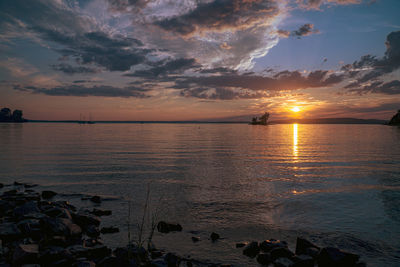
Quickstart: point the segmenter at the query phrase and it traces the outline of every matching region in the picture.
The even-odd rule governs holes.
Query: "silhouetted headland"
[[[269,113],[267,112],[265,112],[260,118],[254,117],[253,118],[250,124],[253,125],[266,125],[269,117]]]
[[[394,115],[389,122],[388,125],[395,126],[400,126],[400,110],[398,110],[397,114]]]
[[[22,110],[14,110],[12,113],[10,108],[2,108],[0,111],[0,122],[15,122],[19,123],[22,122],[26,122],[27,120],[23,118],[23,114]]]

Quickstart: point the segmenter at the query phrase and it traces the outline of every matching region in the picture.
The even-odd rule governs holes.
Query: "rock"
[[[94,267],[97,265],[92,261],[80,261],[76,262],[73,266],[74,267]]]
[[[57,201],[53,202],[53,204],[61,208],[63,208],[69,210],[70,212],[74,212],[76,211],[76,207],[72,205],[67,201]]]
[[[114,256],[108,256],[110,257],[106,257],[99,261],[96,265],[98,267],[112,267],[119,266],[119,264],[118,259]]]
[[[313,257],[309,256],[310,255],[300,254],[302,255],[297,255],[291,258],[294,263],[294,267],[314,267],[314,261]]]
[[[0,238],[3,242],[6,241],[10,241],[14,240],[19,239],[22,235],[21,231],[20,231],[15,223],[4,223],[0,224]]]
[[[0,183],[0,188],[3,188],[4,186],[4,184],[2,183]]]
[[[112,212],[111,210],[103,210],[94,208],[92,212],[91,213],[97,216],[109,216],[113,213]]]
[[[99,239],[89,238],[91,239],[85,239],[83,242],[83,246],[86,247],[92,247],[96,245],[104,245],[103,241],[102,241]]]
[[[274,261],[279,258],[290,258],[294,256],[294,253],[291,251],[286,247],[276,247],[270,251],[272,261]]]
[[[309,241],[303,238],[297,237],[296,246],[296,247],[295,253],[298,255],[303,254],[307,254],[308,256],[307,249],[310,248],[314,248],[318,250],[319,252],[320,248]]]
[[[153,250],[152,252],[151,250],[151,258],[153,258],[153,259],[161,257],[163,255],[162,251],[157,250]]]
[[[72,219],[72,217],[70,213],[67,209],[58,207],[51,207],[43,212],[49,216],[54,218],[56,217],[61,218]]]
[[[268,239],[270,240],[266,240],[260,243],[260,249],[265,252],[268,252],[275,248],[287,248],[287,243],[284,241],[277,240],[273,239]]]
[[[307,247],[305,254],[310,256],[314,258],[315,260],[318,256],[320,251],[321,250],[313,247],[309,247],[308,249]]]
[[[32,188],[38,186],[37,184],[24,184],[24,187],[27,188]],[[27,191],[26,189],[25,191]]]
[[[274,266],[277,267],[294,267],[294,263],[290,259],[282,257],[283,258],[279,258],[274,261]],[[339,267],[338,265],[337,267]]]
[[[218,240],[220,238],[219,234],[218,234],[214,232],[212,232],[210,236],[211,240],[214,241]]]
[[[42,235],[41,228],[40,220],[36,219],[27,219],[19,222],[18,222],[17,226],[21,231],[24,235],[29,236],[37,240],[39,240],[40,239]]]
[[[388,125],[392,125],[392,126],[396,125],[400,125],[400,110],[398,110],[398,111],[391,119],[388,124]]]
[[[62,247],[58,246],[48,246],[41,250],[39,255],[40,263],[45,266],[52,266],[54,262],[61,261],[59,260],[66,259],[72,259],[72,255],[66,250]]]
[[[45,190],[46,191],[42,191],[41,195],[43,199],[48,199],[53,198],[56,194],[57,196],[57,193],[53,191]]]
[[[16,204],[16,203],[12,201],[0,200],[0,216],[2,217],[6,215],[6,214],[10,212],[15,208]]]
[[[39,249],[37,244],[19,244],[16,248],[13,254],[13,264],[18,265],[33,263],[37,263],[38,259]]]
[[[157,230],[162,233],[168,233],[174,231],[182,231],[182,226],[180,224],[176,224],[168,223],[164,221],[160,221],[157,225]]]
[[[200,241],[200,237],[198,237],[192,236],[191,238],[193,242],[197,242]]]
[[[14,212],[13,210],[14,216],[18,217],[29,216],[29,214],[38,213],[40,213],[40,211],[36,202],[34,201],[30,201],[18,207],[14,208]]]
[[[257,255],[257,262],[261,264],[262,265],[266,265],[267,267],[270,262],[271,264],[271,257],[269,253],[261,253]]]
[[[167,263],[162,259],[155,259],[157,260],[153,260],[150,262],[150,266],[153,267],[168,267]]]
[[[179,266],[180,260],[180,258],[174,254],[170,253],[167,253],[164,257],[164,261],[166,262],[168,267],[175,267]]]
[[[53,235],[77,236],[80,236],[82,232],[81,228],[76,224],[74,224],[71,220],[64,218],[56,218],[46,217],[48,218],[43,218],[41,221],[42,224],[46,234]]]
[[[111,226],[109,227],[102,227],[100,231],[103,234],[108,234],[115,233],[119,232],[119,228]]]
[[[14,181],[13,185],[16,186],[22,186],[25,184],[15,181]]]
[[[79,213],[73,213],[72,216],[74,222],[80,226],[85,229],[87,226],[92,225],[99,226],[101,221],[98,217],[93,215],[82,212],[77,212]]]
[[[90,198],[90,201],[94,202],[92,203],[100,204],[101,202],[102,201],[100,196],[94,196]]]
[[[317,262],[319,267],[328,267],[339,266],[348,267],[355,266],[357,262],[359,259],[359,255],[354,254],[342,251],[336,248],[330,247],[325,247],[327,248],[323,248],[318,256]]]
[[[84,230],[87,235],[92,238],[96,238],[100,235],[100,231],[98,227],[94,225],[91,225],[87,226]]]
[[[243,253],[245,255],[249,257],[254,258],[260,251],[259,245],[258,242],[254,242],[256,241],[252,242],[251,242],[244,248]]]
[[[12,190],[8,190],[10,191],[3,192],[3,196],[12,196],[16,195],[18,191],[14,189]]]
[[[238,242],[240,243],[236,243],[236,248],[241,248],[246,246],[247,244],[247,242]]]

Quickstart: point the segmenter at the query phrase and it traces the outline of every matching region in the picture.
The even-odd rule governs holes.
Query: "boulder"
[[[277,267],[294,267],[294,262],[287,258],[283,257],[281,258],[279,258],[274,261],[274,266]],[[337,267],[339,267],[338,265]]]
[[[37,202],[34,201],[30,201],[18,207],[14,208],[13,214],[14,212],[14,216],[19,217],[29,216],[31,214],[36,213],[40,213],[40,211],[38,207]]]
[[[18,265],[33,263],[37,263],[38,259],[39,251],[38,245],[36,244],[19,244],[14,251],[13,256],[13,264]]]
[[[319,253],[320,248],[309,241],[303,238],[298,237],[296,243],[296,248],[295,252],[297,255],[304,254],[308,254],[307,252],[311,251],[307,249],[311,248],[315,248]],[[311,254],[310,256],[312,256]]]
[[[174,231],[182,231],[182,226],[179,224],[168,223],[164,221],[160,221],[157,225],[157,230],[162,233],[168,233]]]
[[[100,235],[100,231],[98,227],[94,225],[90,225],[85,228],[84,229],[84,233],[85,231],[86,235],[92,238],[96,238]]]
[[[274,261],[279,258],[290,258],[294,256],[294,253],[291,251],[286,247],[276,247],[270,251],[272,261]]]
[[[42,236],[40,220],[36,219],[27,219],[19,222],[18,222],[17,226],[21,231],[24,235],[29,236],[34,239],[39,240]]]
[[[92,261],[79,261],[74,264],[73,263],[73,267],[94,267],[97,265]]]
[[[220,237],[220,235],[214,232],[212,232],[210,236],[211,240],[214,241],[218,240]]]
[[[44,191],[43,190],[41,195],[43,199],[48,199],[52,198],[57,195],[57,193],[53,191],[47,190]]]
[[[96,266],[99,267],[113,267],[118,266],[120,265],[117,258],[114,256],[108,256],[110,257],[106,257],[97,262]]]
[[[271,257],[269,253],[261,253],[257,255],[257,262],[261,264],[262,265],[268,266],[269,263],[271,263]]]
[[[354,254],[342,251],[339,249],[331,247],[326,247],[324,248],[323,248],[318,256],[317,260],[318,264],[319,267],[332,267],[336,266],[349,267],[356,266],[356,264],[359,259],[359,255]]]
[[[92,196],[90,199],[90,201],[94,202],[92,203],[100,204],[102,200],[100,196]]]
[[[115,233],[119,232],[119,228],[111,226],[109,227],[102,227],[100,231],[103,234],[108,234]]]
[[[258,242],[254,241],[255,242],[251,242],[244,248],[243,253],[245,255],[249,257],[254,258],[260,251],[259,245]]]
[[[44,213],[49,216],[54,218],[56,217],[61,218],[72,219],[72,217],[70,213],[67,209],[58,207],[50,207],[50,208],[45,210]]]
[[[167,253],[164,257],[164,261],[166,262],[168,267],[175,267],[179,266],[179,264],[181,260],[178,256],[172,253]]]
[[[191,238],[193,242],[197,242],[200,241],[200,237],[192,236]]]
[[[314,267],[314,261],[313,257],[309,256],[310,255],[300,254],[302,255],[297,255],[291,258],[294,263],[294,267]]]
[[[97,216],[109,216],[113,213],[112,212],[111,210],[106,210],[98,209],[94,208],[92,212],[90,213]]]
[[[287,248],[287,243],[284,241],[277,240],[273,239],[268,239],[270,240],[266,240],[260,243],[260,249],[265,252],[270,252],[272,249],[277,248]]]
[[[81,211],[80,212],[72,214],[73,221],[80,226],[85,229],[90,225],[92,225],[99,226],[101,221],[98,217]]]
[[[64,218],[54,218],[49,217],[41,219],[41,223],[43,228],[46,232],[44,233],[51,235],[56,235],[75,236],[79,236],[83,233],[82,232],[81,228],[76,224],[74,224],[71,220]]]
[[[40,263],[44,266],[52,266],[54,262],[61,261],[59,260],[66,259],[72,259],[72,255],[66,250],[62,247],[58,246],[48,246],[42,249],[41,250],[39,255]]]
[[[3,242],[6,241],[10,241],[18,239],[23,236],[22,235],[21,231],[20,231],[15,223],[11,223],[11,222],[9,223],[4,223],[0,224],[0,240],[1,238]]]
[[[168,267],[167,263],[162,259],[155,259],[157,260],[153,260],[150,262],[150,266],[153,267]]]
[[[247,244],[247,242],[240,242],[236,243],[235,247],[236,245],[236,248],[241,248],[246,246]]]

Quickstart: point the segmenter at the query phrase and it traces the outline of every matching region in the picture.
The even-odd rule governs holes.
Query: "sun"
[[[300,108],[296,106],[297,107],[293,107],[291,110],[291,111],[296,112],[296,113],[300,111]]]

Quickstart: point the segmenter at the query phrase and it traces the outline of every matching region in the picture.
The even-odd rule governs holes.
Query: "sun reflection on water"
[[[293,155],[294,159],[297,159],[298,155],[298,124],[293,124]]]

